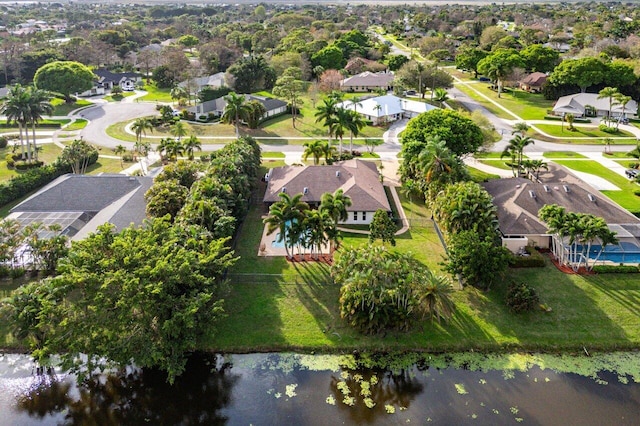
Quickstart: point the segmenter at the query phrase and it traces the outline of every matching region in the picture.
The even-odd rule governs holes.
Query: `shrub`
[[[628,167],[632,169],[638,169],[638,168],[640,165],[638,162],[630,162],[629,164],[628,162]]]
[[[633,191],[634,195],[639,196],[640,196],[640,189],[636,189]]]
[[[71,171],[70,166],[63,163],[57,162],[53,164],[38,168],[31,169],[0,184],[0,205],[4,205],[20,198],[32,191],[39,188],[52,181],[58,177]]]
[[[5,157],[5,161],[7,162],[7,167],[11,168],[15,166],[15,162],[14,157],[12,153],[8,153]]]
[[[535,290],[535,289],[524,283],[512,283],[508,286],[506,298],[506,304],[511,312],[518,313],[530,311],[539,305],[539,298]]]
[[[20,278],[24,276],[26,271],[25,270],[24,268],[14,268],[10,270],[10,275],[12,279],[15,279]]]
[[[532,247],[527,246],[525,249],[529,256],[523,256],[513,255],[513,260],[510,266],[516,268],[545,267],[545,262],[544,257],[536,250]]]
[[[7,278],[9,277],[11,272],[10,268],[4,265],[0,265],[0,278]]]
[[[35,161],[29,162],[21,160],[19,161],[15,161],[15,168],[18,170],[27,170],[29,169],[42,167],[44,165],[44,161]]]
[[[6,148],[8,144],[8,138],[5,136],[0,136],[0,149]]]
[[[599,130],[604,132],[607,133],[614,134],[618,133],[618,129],[614,127],[610,127],[604,124],[600,124],[599,126]]]
[[[125,162],[134,162],[134,157],[132,153],[124,153],[122,156],[122,160]]]
[[[628,265],[596,265],[593,267],[593,271],[599,274],[614,273],[639,273],[640,269],[636,266]]]

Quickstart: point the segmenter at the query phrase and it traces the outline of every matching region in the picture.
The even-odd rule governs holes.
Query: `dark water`
[[[468,356],[436,357],[415,363],[408,368],[383,369],[357,367],[352,358],[269,354],[197,357],[190,362],[187,373],[172,386],[166,385],[163,373],[131,369],[118,375],[103,376],[78,388],[71,376],[63,374],[37,375],[28,357],[23,355],[0,355],[0,425],[61,424],[93,424],[276,425],[429,424],[448,425],[467,424],[490,425],[512,424],[555,425],[639,425],[640,418],[640,362],[637,354],[623,353],[617,358],[584,358],[534,359],[527,355],[498,358],[469,360]],[[598,364],[606,369],[618,371],[596,371]]]

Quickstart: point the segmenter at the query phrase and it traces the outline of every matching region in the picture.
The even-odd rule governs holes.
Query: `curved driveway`
[[[120,140],[107,135],[106,131],[109,126],[115,123],[131,120],[137,118],[156,114],[156,104],[143,102],[137,103],[120,102],[118,103],[103,103],[84,109],[76,115],[89,120],[89,124],[84,128],[80,134],[84,139],[105,147],[112,148],[118,145],[122,145],[128,148],[133,147],[133,143]]]

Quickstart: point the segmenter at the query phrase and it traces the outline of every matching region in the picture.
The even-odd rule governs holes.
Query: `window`
[[[353,215],[353,220],[356,221],[357,221],[358,213],[359,212],[354,212]]]
[[[365,221],[366,221],[366,212],[362,212],[362,220]]]

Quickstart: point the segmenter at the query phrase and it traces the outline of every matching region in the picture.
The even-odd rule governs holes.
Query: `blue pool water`
[[[598,260],[609,261],[616,263],[640,263],[640,247],[639,247],[632,243],[626,242],[622,242],[617,245],[607,245],[602,253],[598,258]],[[591,250],[588,255],[590,259],[594,259],[597,257],[601,247],[600,245],[592,245]],[[578,251],[582,250],[582,246],[578,246]]]
[[[278,232],[275,237],[275,240],[271,243],[272,247],[277,248],[284,248],[284,237],[283,239],[280,232]],[[291,225],[291,221],[287,221],[286,223],[285,221],[285,229],[288,230]],[[302,241],[302,236],[301,239]]]

